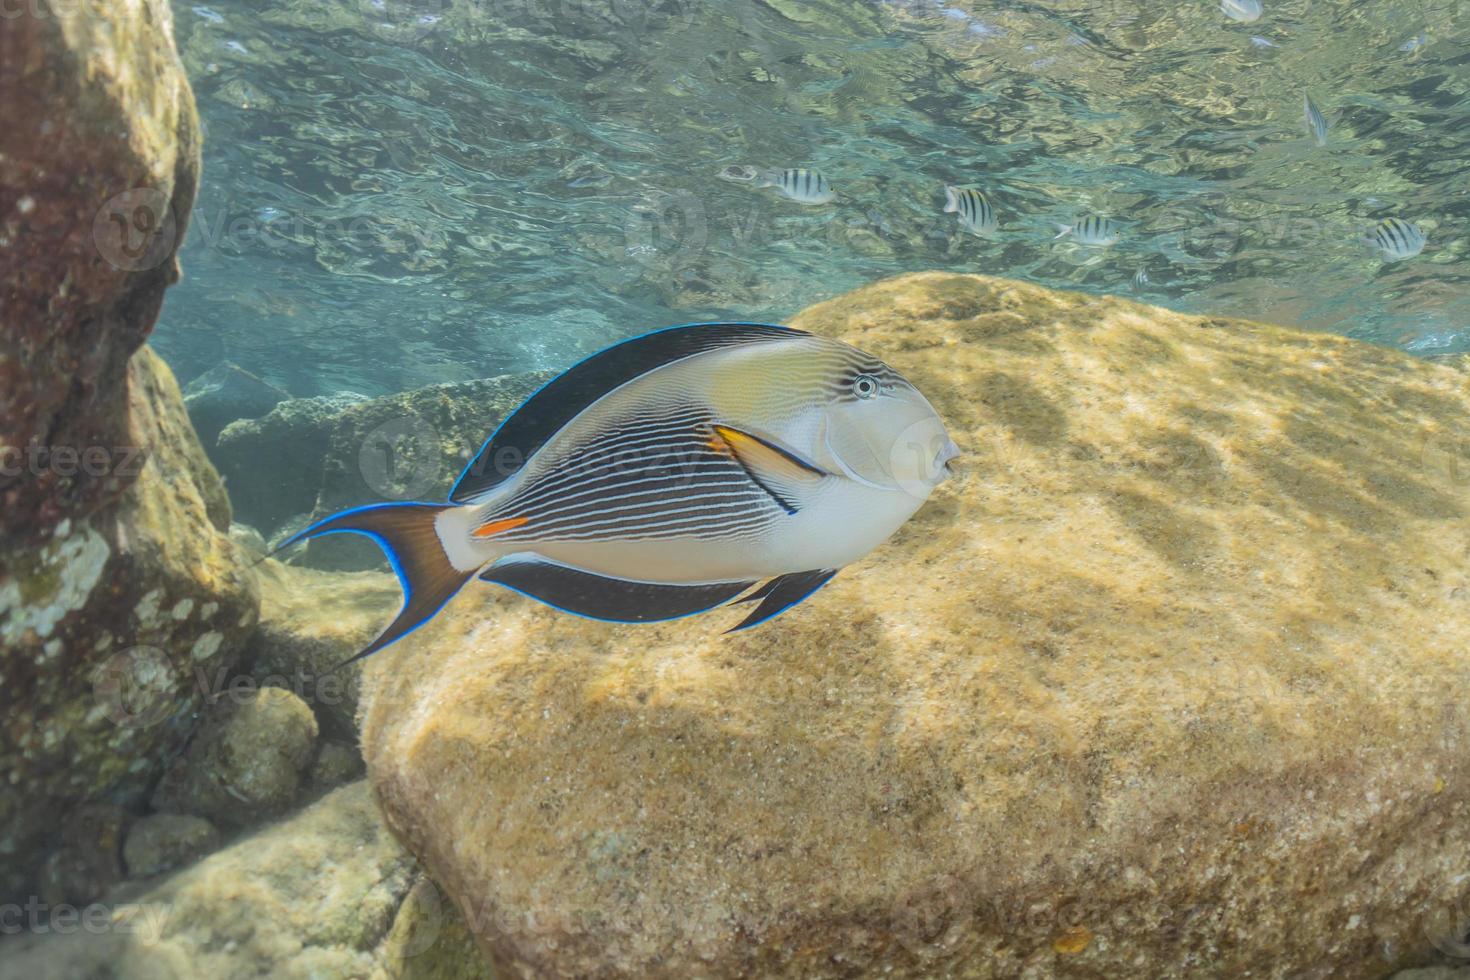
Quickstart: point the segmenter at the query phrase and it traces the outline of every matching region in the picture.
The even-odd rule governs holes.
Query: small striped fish
[[[1328,138],[1329,124],[1308,93],[1304,93],[1305,124],[1308,132],[1314,139],[1318,146],[1325,146]]]
[[[798,203],[806,205],[818,205],[830,202],[835,196],[827,177],[819,171],[805,168],[790,168],[782,170],[766,172],[757,187],[775,187],[786,197]]]
[[[1419,254],[1426,245],[1426,237],[1417,224],[1408,222],[1396,217],[1390,217],[1380,222],[1366,240],[1381,251],[1388,261],[1396,261],[1413,257]]]
[[[1058,225],[1059,233],[1054,237],[1058,240],[1071,234],[1082,246],[1103,247],[1116,243],[1120,236],[1118,227],[1109,219],[1095,215],[1090,215],[1070,225]]]
[[[951,186],[945,186],[946,202],[943,209],[943,213],[958,213],[960,224],[975,235],[986,235],[992,233],[997,229],[998,223],[993,209],[982,192],[972,189],[961,189]]]
[[[1222,0],[1221,9],[1224,14],[1234,20],[1245,23],[1253,22],[1261,17],[1263,13],[1263,6],[1261,0]]]
[[[355,533],[371,536],[387,553],[406,597],[398,617],[353,660],[382,648],[431,619],[473,576],[515,590],[561,610],[608,621],[645,622],[678,618],[735,601],[756,604],[735,629],[757,625],[801,601],[897,531],[943,479],[958,451],[924,395],[884,362],[846,344],[793,329],[757,323],[704,323],[671,328],[623,342],[583,361],[547,384],[499,426],[442,503],[380,504],[348,510],[313,525],[281,546],[324,534]]]

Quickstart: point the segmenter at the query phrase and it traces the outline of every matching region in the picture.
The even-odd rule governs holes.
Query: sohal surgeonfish
[[[504,421],[459,478],[446,503],[388,503],[348,510],[308,527],[285,544],[344,531],[370,536],[386,551],[406,597],[398,617],[354,660],[381,649],[431,619],[474,575],[570,612],[609,621],[646,622],[678,618],[737,600],[756,604],[735,630],[759,624],[800,601],[888,538],[929,496],[958,452],[933,408],[917,389],[883,361],[845,344],[786,327],[749,323],[709,323],[676,327],[631,339],[590,357],[551,381]]]

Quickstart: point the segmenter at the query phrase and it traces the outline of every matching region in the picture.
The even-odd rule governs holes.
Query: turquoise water
[[[1238,24],[1212,3],[1037,2],[944,4],[922,0],[726,3],[697,0],[188,0],[175,4],[178,35],[207,129],[205,183],[184,256],[187,279],[169,298],[156,342],[183,379],[230,360],[301,396],[348,390],[369,394],[526,369],[557,368],[614,340],[670,323],[728,316],[778,321],[813,302],[889,274],[926,268],[993,273],[1065,288],[1127,295],[1182,310],[1254,317],[1342,333],[1426,354],[1470,349],[1470,6],[1460,0],[1378,3],[1267,0],[1260,20]],[[794,166],[819,167],[839,194],[833,203],[808,208],[721,172]],[[1001,222],[993,239],[967,235],[941,209],[947,182],[984,189]],[[1417,223],[1429,238],[1422,255],[1389,264],[1359,239],[1390,215]],[[1116,221],[1122,240],[1105,250],[1053,239],[1057,227],[1091,213]],[[1307,91],[1332,124],[1325,147],[1310,139],[1302,113]]]

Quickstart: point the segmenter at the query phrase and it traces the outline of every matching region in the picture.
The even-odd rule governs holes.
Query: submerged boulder
[[[129,807],[142,800],[163,762],[181,748],[203,698],[192,672],[226,669],[236,660],[257,613],[254,588],[227,536],[229,503],[190,426],[169,369],[142,345],[153,326],[165,289],[177,276],[176,254],[192,204],[198,168],[198,120],[173,44],[167,0],[120,0],[114,3],[21,4],[0,17],[0,264],[0,689],[0,904],[45,891],[75,902],[107,886],[118,873],[120,825],[93,846],[73,839],[82,809]]]
[[[893,540],[804,604],[758,630],[723,636],[735,612],[648,626],[611,625],[561,614],[507,591],[471,586],[434,622],[365,663],[363,750],[388,821],[454,900],[494,966],[512,976],[1092,976],[1291,975],[1375,977],[1429,950],[1470,896],[1463,860],[1470,845],[1470,568],[1466,451],[1470,446],[1470,377],[1346,338],[1195,316],[976,276],[924,274],[889,280],[805,311],[794,323],[880,354],[929,395],[965,453],[962,475],[946,484]]]
[[[219,364],[189,382],[184,391],[186,409],[201,441],[206,448],[214,448],[220,431],[236,420],[257,418],[269,412],[279,403],[290,398],[287,392],[234,364],[226,362]]]
[[[383,824],[364,781],[335,790],[299,814],[245,838],[136,893],[84,910],[82,922],[59,927],[46,909],[36,912],[43,927],[0,938],[0,980],[51,978],[110,977],[119,980],[191,980],[203,977],[359,977],[368,980],[404,980],[484,977],[458,923]],[[181,836],[199,833],[171,818],[171,848]],[[94,924],[93,908],[104,912],[100,926]],[[460,972],[448,971],[443,964],[460,964]],[[154,843],[147,858],[159,860]]]
[[[528,373],[431,386],[373,399],[355,395],[285,400],[260,419],[234,422],[221,431],[214,457],[229,487],[238,518],[273,539],[286,526],[294,530],[342,509],[386,500],[445,499],[456,477],[500,421],[550,377],[544,373]],[[369,540],[340,535],[311,542],[295,560],[318,567],[361,570],[384,565],[382,554]]]

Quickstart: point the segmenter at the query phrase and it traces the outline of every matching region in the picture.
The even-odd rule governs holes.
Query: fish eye
[[[872,375],[864,373],[856,375],[851,382],[851,388],[855,396],[861,399],[869,399],[875,397],[880,391],[880,383],[877,378]]]

